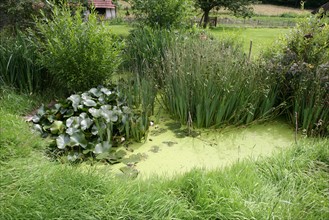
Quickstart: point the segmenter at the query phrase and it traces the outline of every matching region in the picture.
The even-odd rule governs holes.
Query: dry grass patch
[[[300,15],[305,14],[307,14],[311,12],[311,10],[303,10],[295,8],[287,7],[283,6],[279,6],[267,4],[258,4],[253,6],[255,14],[262,15],[273,16],[277,16],[286,13],[295,13]]]
[[[303,10],[296,8],[288,7],[284,6],[280,6],[268,4],[257,4],[252,6],[256,15],[273,16],[281,16],[282,14],[291,13],[295,14],[300,15],[310,14],[312,10],[308,10],[308,9]],[[227,14],[231,13],[230,11],[222,8],[217,12]]]

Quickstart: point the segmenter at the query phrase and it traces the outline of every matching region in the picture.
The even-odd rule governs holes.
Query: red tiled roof
[[[112,2],[112,0],[88,0],[89,4],[92,4],[93,3],[95,8],[115,8],[115,6]]]

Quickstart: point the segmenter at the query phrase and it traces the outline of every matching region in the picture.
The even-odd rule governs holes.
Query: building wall
[[[116,12],[114,8],[107,8],[106,11],[105,18],[108,19],[115,18],[116,16]]]

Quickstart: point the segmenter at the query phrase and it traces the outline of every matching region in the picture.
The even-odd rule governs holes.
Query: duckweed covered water
[[[242,159],[250,157],[256,159],[260,156],[269,156],[274,152],[288,147],[294,143],[294,133],[292,128],[283,122],[277,121],[262,124],[236,128],[227,128],[220,130],[209,129],[205,130],[193,130],[188,137],[188,130],[181,127],[179,123],[163,119],[162,122],[151,127],[147,139],[144,143],[138,143],[129,146],[133,151],[130,155],[142,155],[142,160],[135,164],[133,167],[138,170],[140,178],[146,178],[155,175],[168,177],[186,172],[196,167],[209,170],[224,167]],[[122,164],[118,164],[117,166],[122,168]]]

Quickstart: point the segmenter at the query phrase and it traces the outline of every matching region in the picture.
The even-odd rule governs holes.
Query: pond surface
[[[167,119],[161,119],[159,123],[155,123],[150,129],[147,139],[144,143],[138,143],[128,146],[133,151],[127,155],[140,155],[142,159],[132,167],[139,171],[138,178],[146,178],[155,175],[168,177],[186,172],[196,167],[200,168],[211,169],[220,168],[231,164],[242,159],[250,157],[256,159],[260,156],[269,156],[274,152],[291,146],[294,142],[294,135],[293,128],[283,122],[278,121],[274,121],[262,124],[247,126],[248,127],[228,128],[217,130],[212,129],[202,130],[192,130],[188,136],[189,131],[178,123]],[[122,168],[123,164],[117,164],[112,168],[117,169]]]

